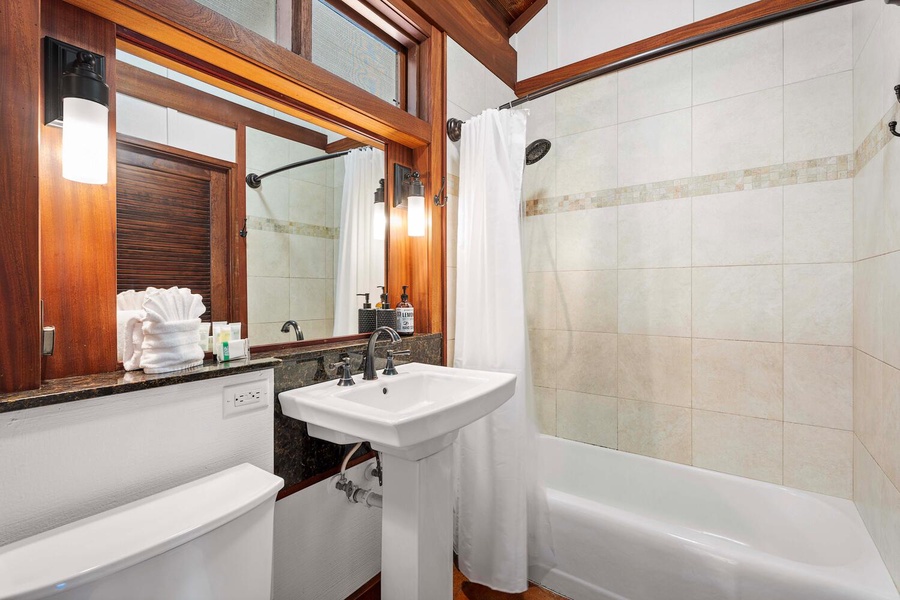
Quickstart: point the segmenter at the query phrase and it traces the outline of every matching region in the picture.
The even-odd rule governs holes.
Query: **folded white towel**
[[[126,310],[141,310],[146,293],[145,290],[138,291],[132,290],[128,290],[117,294],[117,310],[123,311]],[[153,290],[156,288],[148,288]]]
[[[141,366],[146,374],[161,373],[179,370],[201,365],[205,354],[198,344],[197,333],[200,323],[199,317],[191,319],[159,323],[146,320],[142,324],[143,336]]]
[[[142,308],[147,312],[146,320],[159,323],[181,321],[198,318],[204,313],[206,309],[199,294],[192,294],[190,290],[186,288],[173,287],[166,289],[148,289]]]
[[[142,310],[138,315],[134,315],[127,320],[124,331],[123,365],[126,371],[132,371],[141,369],[142,349],[144,335],[142,325],[144,314]]]
[[[117,309],[117,360],[124,363],[124,352],[126,341],[126,336],[130,341],[131,333],[126,334],[126,326],[130,318],[140,316],[142,319],[144,313],[139,309],[129,310]]]

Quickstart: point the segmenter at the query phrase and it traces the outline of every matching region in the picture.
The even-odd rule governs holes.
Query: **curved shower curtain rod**
[[[308,159],[280,167],[262,174],[251,173],[246,176],[246,184],[253,189],[258,189],[261,185],[261,180],[266,177],[288,170],[319,162],[336,158],[349,154],[350,151],[345,151],[334,153]]]

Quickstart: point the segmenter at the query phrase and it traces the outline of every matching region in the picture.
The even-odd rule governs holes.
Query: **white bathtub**
[[[547,486],[557,566],[538,583],[575,600],[865,600],[898,599],[898,593],[852,502],[542,435],[542,473]]]

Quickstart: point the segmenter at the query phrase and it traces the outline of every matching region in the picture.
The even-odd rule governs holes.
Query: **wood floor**
[[[526,592],[517,594],[498,592],[484,586],[468,581],[462,573],[454,565],[454,600],[566,600],[562,597],[532,584]]]

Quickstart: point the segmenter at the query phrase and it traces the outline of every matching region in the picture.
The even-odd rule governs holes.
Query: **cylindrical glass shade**
[[[375,240],[383,241],[386,237],[386,225],[385,202],[376,202],[373,206],[373,218],[372,225]]]
[[[407,218],[408,236],[413,237],[421,237],[425,235],[425,200],[423,196],[408,196],[408,213]]]
[[[64,178],[74,181],[92,184],[106,184],[108,180],[108,108],[96,102],[75,97],[65,97],[63,101],[62,173]]]

